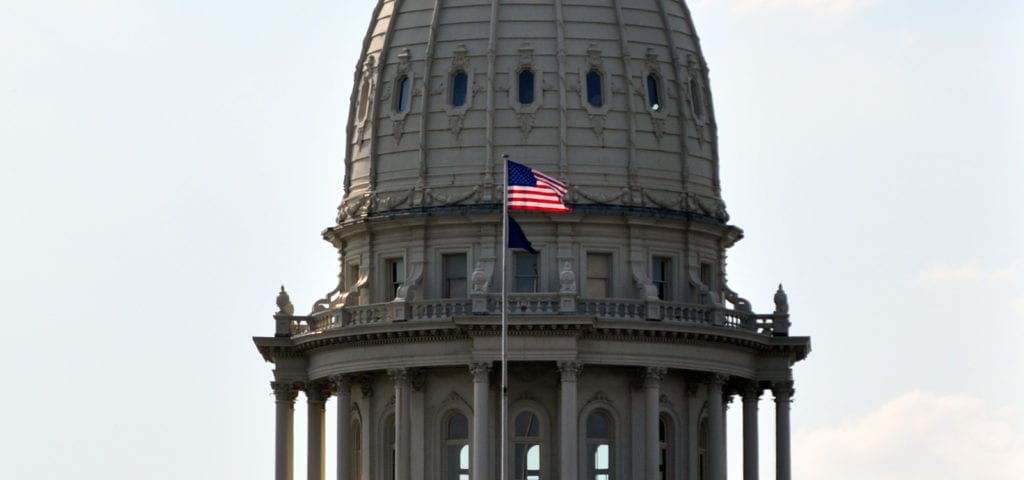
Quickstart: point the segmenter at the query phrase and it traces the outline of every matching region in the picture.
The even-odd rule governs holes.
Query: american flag
[[[508,209],[513,210],[526,210],[556,213],[567,213],[573,210],[564,204],[562,198],[567,192],[567,185],[547,175],[515,162],[508,161]]]

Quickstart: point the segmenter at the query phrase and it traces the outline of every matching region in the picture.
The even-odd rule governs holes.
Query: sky
[[[332,223],[341,194],[344,135],[353,73],[373,1],[228,1],[0,0],[0,299],[5,319],[0,359],[6,383],[0,407],[0,464],[11,479],[272,479],[274,405],[268,384],[272,367],[261,360],[250,338],[273,334],[274,297],[284,283],[300,313],[335,285],[337,255],[318,233]],[[769,311],[779,282],[788,291],[793,334],[812,336],[813,352],[797,366],[793,425],[794,479],[1016,479],[1024,475],[1024,216],[1024,3],[1014,0],[691,0],[690,5],[709,67],[719,138],[723,192],[733,222],[746,236],[729,253],[728,282],[760,311]],[[771,395],[761,401],[762,476],[773,478]],[[730,477],[741,478],[738,403],[729,412]],[[297,478],[303,478],[303,406],[296,410]]]

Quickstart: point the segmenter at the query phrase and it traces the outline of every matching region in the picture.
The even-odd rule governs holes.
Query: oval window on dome
[[[657,111],[661,109],[661,107],[658,80],[656,76],[652,73],[647,75],[646,84],[647,82],[647,90],[649,106],[652,110]]]
[[[397,112],[402,112],[406,111],[409,105],[411,90],[411,78],[407,75],[403,75],[398,79],[397,84],[394,107]]]
[[[534,101],[534,84],[535,80],[533,71],[529,69],[523,69],[518,76],[518,99],[519,103],[525,105],[532,104]]]
[[[462,107],[466,102],[468,83],[468,75],[463,71],[459,69],[452,77],[451,104],[455,107]]]
[[[587,100],[590,105],[597,107],[603,106],[603,98],[601,73],[596,70],[590,70],[586,76],[586,88]]]

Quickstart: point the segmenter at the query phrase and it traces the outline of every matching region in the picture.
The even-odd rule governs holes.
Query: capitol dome
[[[279,294],[274,336],[253,338],[264,359],[273,363],[276,402],[275,479],[292,479],[294,403],[299,392],[305,392],[309,437],[305,460],[310,480],[325,476],[325,402],[337,396],[336,465],[339,479],[501,480],[723,480],[726,476],[726,405],[736,395],[742,397],[744,479],[758,479],[758,404],[763,391],[771,390],[775,399],[776,479],[789,480],[789,406],[793,388],[792,366],[810,352],[810,338],[790,335],[789,303],[781,285],[763,292],[775,305],[762,314],[727,285],[726,250],[742,237],[742,230],[729,224],[720,188],[716,129],[706,66],[687,6],[680,0],[433,0],[379,0],[356,67],[346,140],[345,177],[336,223],[322,234],[338,251],[338,283],[307,310],[297,312],[284,288]],[[566,183],[564,199],[572,213],[513,213],[533,247],[509,249],[502,227],[506,157]]]

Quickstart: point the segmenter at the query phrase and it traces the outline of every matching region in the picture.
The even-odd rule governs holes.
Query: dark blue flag
[[[530,242],[525,235],[522,229],[516,221],[512,217],[508,217],[508,248],[515,248],[524,249],[533,254],[537,254],[539,251],[534,250]]]

